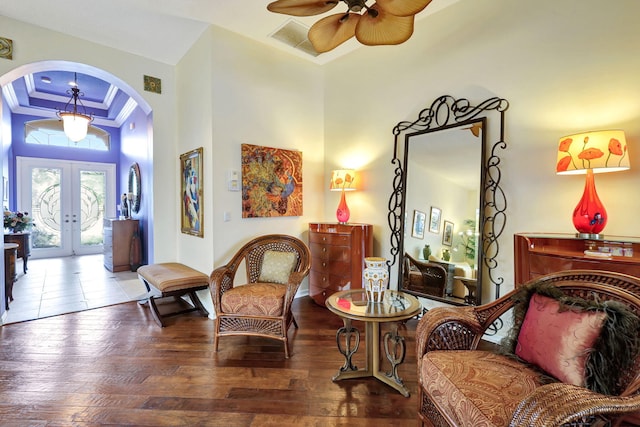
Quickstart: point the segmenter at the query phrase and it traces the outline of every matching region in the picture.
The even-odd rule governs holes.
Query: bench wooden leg
[[[150,310],[154,319],[161,327],[165,327],[165,323],[163,322],[162,317],[159,312],[155,300],[151,295],[148,300]]]

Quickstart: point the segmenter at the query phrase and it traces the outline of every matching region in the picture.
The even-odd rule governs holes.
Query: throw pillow
[[[619,379],[621,374],[628,371],[638,355],[640,350],[640,319],[623,304],[615,301],[586,300],[565,295],[561,289],[547,283],[534,283],[528,286],[524,286],[512,296],[515,302],[513,309],[513,325],[502,343],[501,352],[516,357],[516,348],[520,332],[529,309],[532,296],[538,294],[559,302],[559,311],[588,312],[600,312],[606,315],[599,335],[595,341],[592,349],[587,352],[584,368],[584,385],[591,390],[602,394],[617,395],[620,391]],[[546,347],[547,354],[551,354],[556,351],[558,347]],[[550,382],[554,379],[542,374],[541,381]]]
[[[587,356],[594,346],[596,340],[600,334],[607,314],[597,311],[562,310],[561,305],[557,300],[537,294],[533,294],[518,336],[515,353],[520,358],[539,367],[546,372],[563,382],[581,386],[585,386],[585,365]]]
[[[287,284],[289,277],[295,266],[297,261],[297,254],[292,252],[266,251],[264,254],[260,275],[258,280],[261,282]]]

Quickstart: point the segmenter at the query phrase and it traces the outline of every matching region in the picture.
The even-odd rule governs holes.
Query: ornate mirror
[[[130,208],[132,213],[138,213],[140,208],[141,186],[141,181],[139,165],[137,163],[133,163],[130,167],[129,171],[128,182],[128,192],[132,195],[131,204]]]
[[[457,305],[481,304],[483,290],[494,285],[496,299],[504,279],[496,276],[499,240],[505,225],[506,198],[500,186],[501,173],[498,151],[507,147],[504,138],[504,112],[508,107],[508,102],[500,98],[490,98],[475,106],[465,99],[457,99],[446,95],[438,98],[427,108],[421,111],[416,120],[399,122],[393,130],[395,138],[393,163],[395,167],[394,188],[390,198],[388,219],[391,232],[391,258],[388,262],[389,268],[398,262],[398,289],[417,296]]]

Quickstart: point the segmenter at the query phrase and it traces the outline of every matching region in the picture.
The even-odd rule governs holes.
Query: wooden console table
[[[16,233],[9,233],[4,235],[4,243],[14,243],[18,245],[17,254],[17,258],[22,258],[23,262],[23,273],[26,274],[28,269],[27,264],[28,259],[31,253],[31,244],[30,240],[31,234],[30,232],[20,232]]]
[[[519,233],[514,235],[515,265],[515,286],[517,287],[536,277],[563,270],[583,269],[613,271],[640,277],[640,237],[607,236],[603,239],[586,239],[578,238],[571,234],[549,233]],[[610,257],[594,256],[606,252],[611,253]],[[597,252],[592,257],[584,252],[590,251]]]

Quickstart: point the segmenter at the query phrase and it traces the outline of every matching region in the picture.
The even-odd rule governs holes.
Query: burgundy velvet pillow
[[[515,351],[516,355],[522,359],[541,368],[545,372],[563,382],[585,387],[585,366],[587,357],[594,346],[601,332],[607,314],[601,311],[584,311],[568,308],[561,309],[560,303],[555,299],[538,294],[533,294],[530,300],[528,308],[518,336]]]

